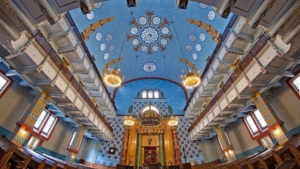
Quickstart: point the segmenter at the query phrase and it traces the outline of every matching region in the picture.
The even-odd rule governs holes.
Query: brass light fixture
[[[108,70],[108,71],[104,76],[104,80],[105,84],[109,86],[109,87],[113,87],[113,88],[121,86],[123,78],[122,77],[121,72],[120,74],[120,69],[118,69],[118,65],[119,63],[118,61],[115,69],[112,69]],[[120,51],[119,55],[119,59],[120,61],[122,51],[123,49],[125,39],[127,30],[128,30],[130,23],[128,23],[125,33],[123,37],[122,45]]]
[[[132,116],[126,116],[124,119],[124,125],[126,126],[130,126],[134,125],[134,120]]]
[[[141,113],[140,118],[140,124],[141,126],[145,126],[149,127],[156,126],[160,125],[162,120],[162,116],[156,111],[151,109],[152,105],[150,103],[149,108],[149,109]]]
[[[182,77],[182,82],[184,86],[188,89],[194,89],[192,88],[198,87],[201,81],[198,73],[192,72],[192,71],[188,69],[187,64],[185,61],[186,67],[188,72]],[[174,25],[174,23],[171,16],[170,16],[173,27],[174,30],[177,38],[178,40],[178,35]],[[185,60],[185,58],[181,44],[179,40],[178,41],[182,55],[184,58]]]
[[[121,85],[122,81],[122,77],[120,73],[120,70],[116,68],[117,69],[112,69],[108,70],[108,72],[109,73],[105,74],[104,79],[104,81],[108,86],[113,87],[119,87]]]
[[[173,116],[171,116],[168,122],[168,125],[171,126],[178,126],[178,118]]]
[[[184,75],[182,81],[184,86],[189,89],[192,89],[198,86],[199,86],[199,85],[201,81],[199,77],[196,73],[192,72],[189,70],[188,70],[187,74]]]

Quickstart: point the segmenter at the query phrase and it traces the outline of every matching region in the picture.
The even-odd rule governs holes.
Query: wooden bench
[[[84,165],[78,164],[71,164],[61,160],[44,154],[40,154],[25,147],[20,147],[14,144],[10,141],[4,137],[0,137],[0,169],[17,168],[41,169],[47,168],[48,169],[92,169],[92,168]]]

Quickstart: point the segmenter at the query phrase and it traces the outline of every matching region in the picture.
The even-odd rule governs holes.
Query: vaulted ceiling
[[[137,7],[128,8],[126,1],[122,2],[115,0],[103,2],[97,5],[93,12],[85,16],[79,9],[74,10],[70,12],[80,32],[83,32],[90,25],[102,20],[109,18],[114,18],[107,23],[102,25],[94,31],[86,42],[91,54],[94,55],[96,64],[100,73],[106,68],[107,64],[120,57],[124,58],[118,62],[111,65],[110,68],[119,68],[124,78],[123,82],[129,82],[134,84],[125,84],[116,90],[108,87],[112,98],[115,91],[117,99],[115,99],[118,113],[124,113],[128,111],[124,108],[133,102],[133,97],[139,89],[148,88],[162,88],[167,93],[165,97],[176,96],[183,104],[176,103],[176,99],[169,99],[170,104],[176,105],[179,112],[183,113],[186,99],[184,89],[178,86],[181,84],[181,76],[187,72],[187,68],[192,69],[177,58],[184,58],[196,66],[201,73],[206,65],[207,57],[211,55],[216,45],[215,39],[204,29],[199,27],[195,24],[188,22],[188,18],[197,21],[201,21],[209,29],[215,29],[219,34],[223,32],[229,21],[231,16],[226,19],[221,18],[212,7],[194,2],[190,2],[187,9],[183,10],[178,8],[173,0],[138,0]],[[172,89],[174,85],[177,85],[178,90]],[[188,98],[191,90],[187,90]],[[158,77],[161,80],[153,80]],[[132,100],[130,102],[125,100]]]

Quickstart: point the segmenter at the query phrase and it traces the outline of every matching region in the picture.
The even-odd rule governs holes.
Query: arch
[[[152,104],[149,104],[145,106],[142,108],[141,114],[150,109],[151,107],[151,110],[155,111],[156,113],[160,114],[158,107],[156,107],[156,106]]]
[[[207,31],[208,34],[211,35],[211,36],[216,43],[218,43],[220,40],[220,34],[212,27],[214,26],[209,25],[204,22],[193,19],[187,19],[187,21]]]
[[[173,83],[177,85],[183,90],[186,101],[188,101],[188,95],[186,89],[179,83],[175,81],[169,79],[158,77],[151,77],[151,79],[163,80],[169,82]],[[117,91],[122,85],[136,81],[141,80],[149,79],[149,77],[140,77],[142,78],[137,78],[126,81],[121,84],[121,86],[114,89],[112,100],[113,100],[114,102],[115,98]],[[164,95],[162,92],[162,97],[164,97]]]
[[[110,18],[106,18],[102,20],[99,20],[94,23],[89,25],[82,33],[82,38],[84,41],[85,43],[88,40],[90,35],[98,28],[112,21],[113,20],[115,19],[112,17]]]

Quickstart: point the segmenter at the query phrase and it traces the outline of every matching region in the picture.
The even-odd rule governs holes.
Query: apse
[[[165,99],[166,99],[166,105],[171,107],[174,115],[183,115],[184,111],[185,104],[187,97],[185,89],[179,84],[173,83],[169,81],[165,80],[157,79],[150,79],[146,78],[148,79],[137,80],[127,83],[123,85],[119,88],[115,90],[115,104],[117,108],[118,109],[117,114],[124,114],[124,115],[128,114],[130,107],[130,106],[134,105],[134,100],[140,98],[140,91],[144,90],[157,90],[161,92],[161,97]],[[167,111],[168,107],[166,108],[161,108],[166,112],[162,112],[165,114],[169,113]],[[145,99],[144,98],[145,102],[150,103],[149,99]],[[152,105],[153,104],[155,105],[156,104],[152,101]],[[156,99],[151,99],[151,100],[155,100]]]

